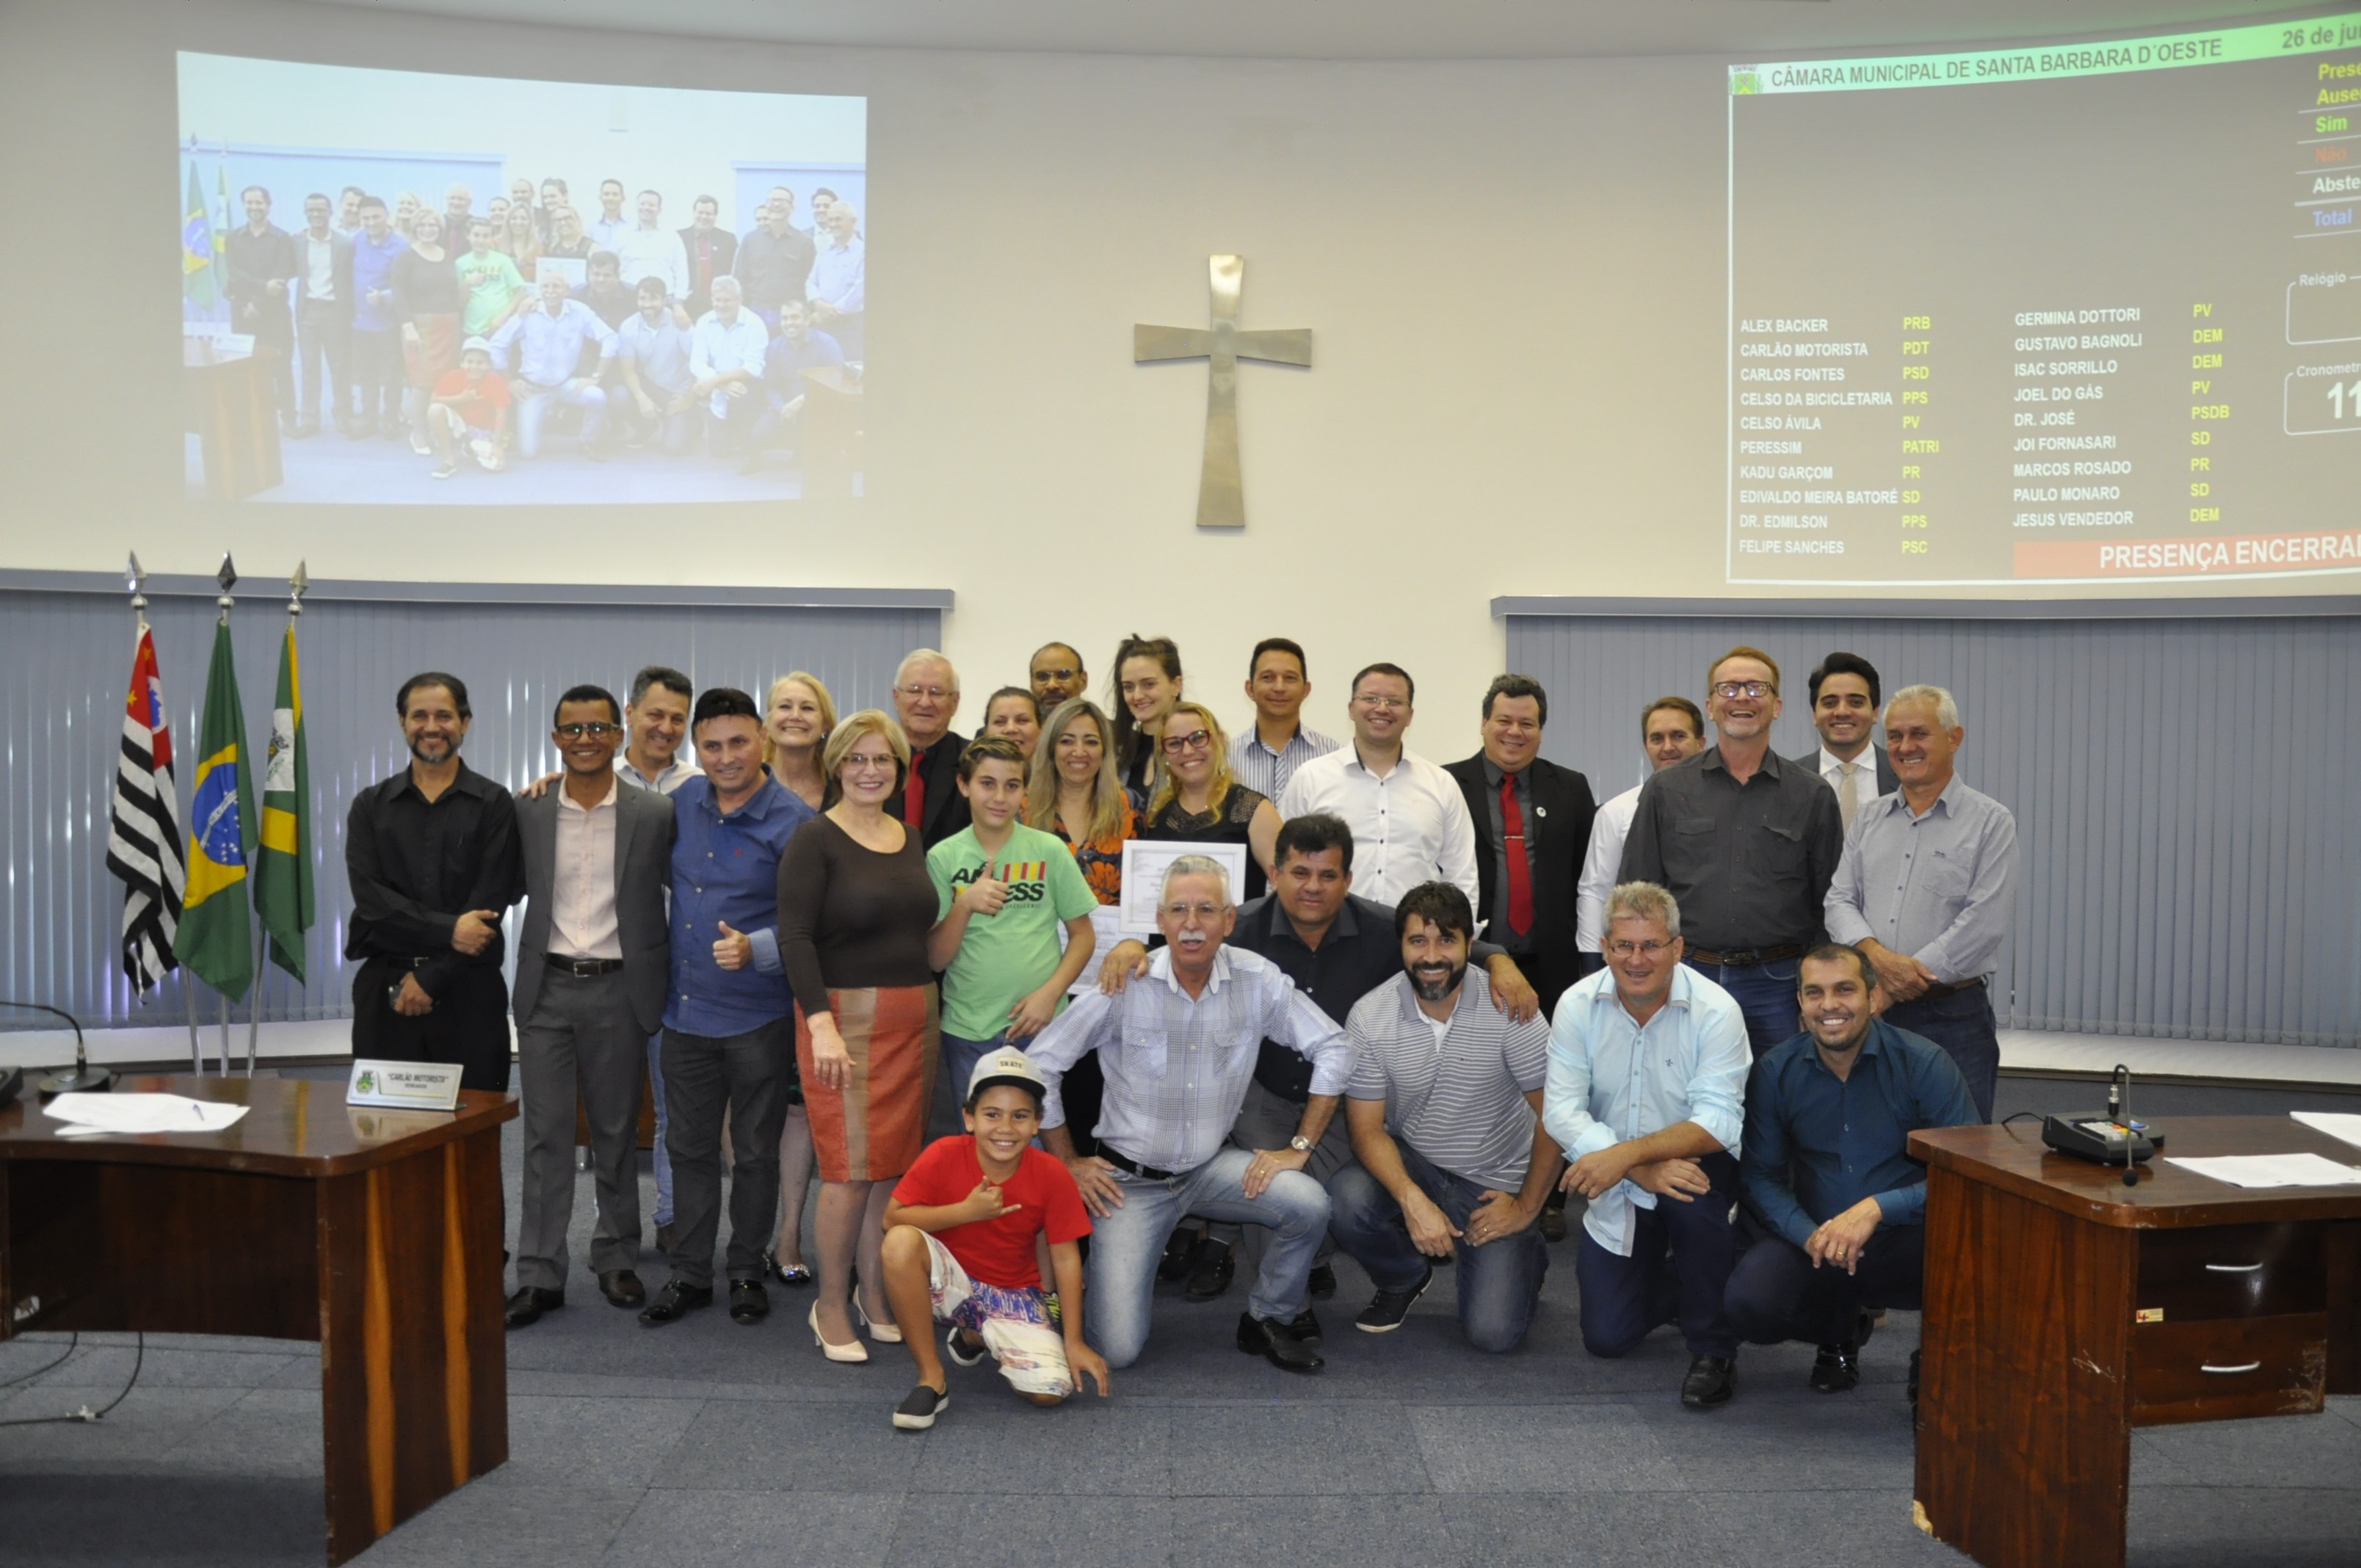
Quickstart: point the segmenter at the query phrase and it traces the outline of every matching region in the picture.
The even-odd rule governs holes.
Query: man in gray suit
[[[1841,651],[1829,652],[1810,674],[1808,684],[1812,720],[1822,742],[1817,751],[1793,758],[1795,764],[1822,778],[1838,794],[1842,828],[1849,832],[1861,807],[1898,788],[1898,779],[1884,748],[1878,743],[1882,685],[1876,667],[1859,655]]]
[[[670,972],[664,893],[676,825],[670,801],[655,792],[622,787],[613,763],[624,733],[620,706],[608,690],[579,685],[560,697],[552,738],[566,762],[561,787],[518,803],[528,903],[519,947],[514,1001],[523,1093],[522,1212],[517,1247],[518,1288],[506,1304],[506,1323],[513,1330],[563,1305],[575,1179],[572,1154],[577,1094],[589,1124],[598,1202],[590,1266],[609,1303],[632,1309],[645,1304],[645,1290],[633,1269],[641,1239],[636,1146],[644,1042],[659,1026]]]

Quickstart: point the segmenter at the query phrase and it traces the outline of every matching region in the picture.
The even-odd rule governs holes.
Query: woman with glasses
[[[1091,701],[1076,696],[1058,705],[1049,715],[1028,778],[1025,820],[1027,825],[1054,833],[1072,850],[1079,868],[1103,907],[1121,903],[1123,843],[1137,835],[1137,817],[1131,797],[1121,785],[1113,757],[1112,727],[1105,714]],[[1060,1091],[1076,1149],[1093,1155],[1104,1082],[1095,1052],[1083,1057],[1064,1077]]]
[[[817,810],[827,805],[822,751],[836,722],[836,712],[829,691],[818,676],[797,670],[773,682],[766,697],[763,762],[776,781]],[[781,1198],[779,1223],[774,1245],[762,1259],[767,1274],[785,1287],[811,1285],[814,1272],[802,1261],[802,1223],[814,1162],[813,1141],[800,1080],[790,1082],[786,1093],[788,1106],[780,1145]]]
[[[1246,844],[1250,857],[1238,903],[1262,896],[1267,890],[1281,817],[1267,796],[1235,783],[1228,766],[1226,737],[1209,709],[1192,701],[1180,701],[1166,715],[1159,741],[1162,776],[1145,813],[1137,836],[1146,839]]]
[[[1027,760],[1027,779],[1031,778],[1031,763],[1041,734],[1043,715],[1040,702],[1029,689],[1011,685],[998,689],[988,698],[983,727],[977,738],[997,737],[1015,742]]]
[[[908,740],[892,717],[872,708],[849,716],[830,734],[821,759],[835,803],[791,838],[778,872],[779,948],[796,1000],[797,1060],[805,1104],[822,1178],[817,1220],[819,1291],[809,1319],[817,1344],[831,1361],[864,1362],[869,1355],[854,1327],[854,1313],[880,1342],[899,1341],[884,1296],[881,1220],[895,1179],[909,1168],[921,1150],[939,1051],[938,1002],[927,948],[939,906],[919,836],[884,808],[904,784],[910,756]],[[865,1301],[851,1299],[856,1254]]]
[[[1119,643],[1114,659],[1110,706],[1115,717],[1112,754],[1121,782],[1137,802],[1144,802],[1151,791],[1157,760],[1156,740],[1167,714],[1182,695],[1182,668],[1177,644],[1170,638],[1143,638],[1134,634]]]

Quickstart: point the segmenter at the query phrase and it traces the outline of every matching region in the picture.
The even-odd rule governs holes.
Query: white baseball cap
[[[972,1073],[967,1088],[966,1099],[971,1102],[986,1088],[1004,1083],[1029,1087],[1038,1096],[1046,1094],[1046,1081],[1039,1070],[1019,1048],[1005,1046],[980,1058]]]

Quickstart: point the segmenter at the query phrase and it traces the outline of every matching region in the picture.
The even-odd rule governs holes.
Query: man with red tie
[[[893,688],[894,705],[912,751],[904,790],[886,803],[886,812],[917,831],[928,850],[967,827],[971,821],[967,801],[957,787],[958,765],[965,740],[950,729],[961,700],[957,672],[945,655],[930,648],[922,648],[906,654],[896,673]]]
[[[1507,951],[1534,985],[1545,1012],[1554,1010],[1561,993],[1577,979],[1575,906],[1577,883],[1597,807],[1586,775],[1539,758],[1547,709],[1546,693],[1530,675],[1509,674],[1495,677],[1483,699],[1482,751],[1447,768],[1462,788],[1476,831],[1480,894],[1477,914],[1488,921],[1484,938]]]

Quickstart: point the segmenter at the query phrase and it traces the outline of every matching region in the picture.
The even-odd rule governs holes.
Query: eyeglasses
[[[1608,943],[1607,951],[1615,959],[1627,959],[1636,956],[1653,957],[1665,950],[1673,944],[1669,941],[1651,940],[1636,943],[1627,940],[1620,940]]]
[[[1034,680],[1048,680],[1062,683],[1074,679],[1081,672],[1072,668],[1039,668],[1031,672]]]
[[[900,685],[893,688],[897,694],[914,700],[924,698],[940,702],[954,694],[940,685]]]
[[[1764,681],[1719,682],[1710,687],[1712,695],[1726,699],[1743,697],[1760,698],[1775,693],[1775,686]]]
[[[1358,705],[1368,708],[1389,711],[1407,709],[1410,706],[1408,699],[1388,696],[1360,695],[1352,699]]]
[[[895,760],[891,754],[881,756],[864,756],[856,754],[847,756],[841,764],[841,771],[848,772],[892,771],[896,764]]]
[[[1188,735],[1173,735],[1163,737],[1160,747],[1168,754],[1177,755],[1184,751],[1210,751],[1212,743],[1211,731],[1202,729]]]
[[[555,726],[555,734],[568,740],[581,740],[586,737],[602,740],[621,734],[622,726],[606,722],[592,722]]]

